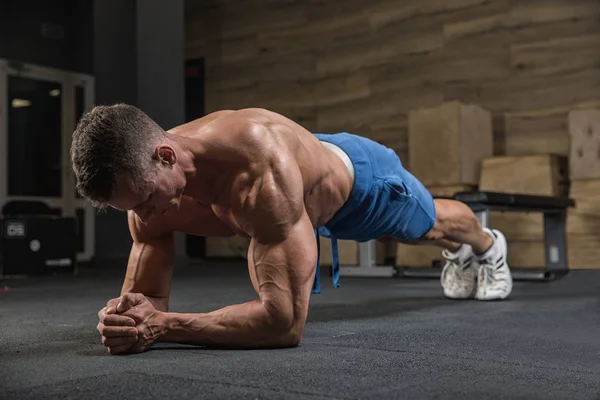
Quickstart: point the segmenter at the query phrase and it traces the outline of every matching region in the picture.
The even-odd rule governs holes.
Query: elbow
[[[268,317],[267,317],[270,334],[278,347],[296,347],[301,343],[304,326],[304,321],[295,318],[292,308],[275,307],[264,304]]]

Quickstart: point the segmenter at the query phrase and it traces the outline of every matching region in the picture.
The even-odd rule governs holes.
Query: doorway
[[[91,261],[94,254],[94,229],[95,211],[91,204],[78,196],[75,189],[75,177],[71,168],[70,157],[71,136],[80,116],[94,106],[94,81],[92,76],[28,64],[14,63],[0,58],[0,210],[9,203],[20,202],[43,202],[53,214],[68,217],[76,217],[79,225],[78,261]]]

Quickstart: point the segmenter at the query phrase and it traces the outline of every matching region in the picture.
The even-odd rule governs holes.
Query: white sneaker
[[[484,254],[476,256],[479,265],[478,272],[476,299],[481,300],[502,300],[507,298],[512,291],[513,283],[512,276],[507,261],[507,243],[505,237],[500,231],[483,228],[494,240],[494,243]]]
[[[449,298],[454,299],[468,299],[474,296],[476,289],[476,279],[475,258],[471,246],[466,244],[463,244],[455,254],[447,250],[443,250],[442,254],[446,261],[441,274],[441,283],[444,295]]]

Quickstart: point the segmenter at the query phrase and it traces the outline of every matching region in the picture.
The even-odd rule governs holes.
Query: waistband
[[[357,141],[357,136],[347,133],[339,133],[337,134],[314,134],[324,146],[332,151],[341,158],[352,176],[353,186],[347,202],[338,212],[334,220],[342,218],[348,208],[351,208],[362,196],[360,192],[361,188],[356,185],[356,175],[364,170],[369,169],[367,176],[372,175],[371,164],[362,162],[365,150]],[[340,275],[339,253],[337,240],[334,235],[329,235],[331,240],[332,260],[332,275],[333,285],[336,289],[340,287],[339,281]],[[312,290],[312,294],[321,294],[320,275],[320,239],[319,228],[314,229],[317,245],[317,249],[318,253],[315,277]],[[320,229],[329,230],[325,226]]]

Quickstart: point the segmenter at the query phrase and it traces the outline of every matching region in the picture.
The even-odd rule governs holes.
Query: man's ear
[[[176,163],[176,155],[175,151],[170,145],[160,144],[155,147],[154,155],[156,159],[160,162],[168,165],[172,165]]]

